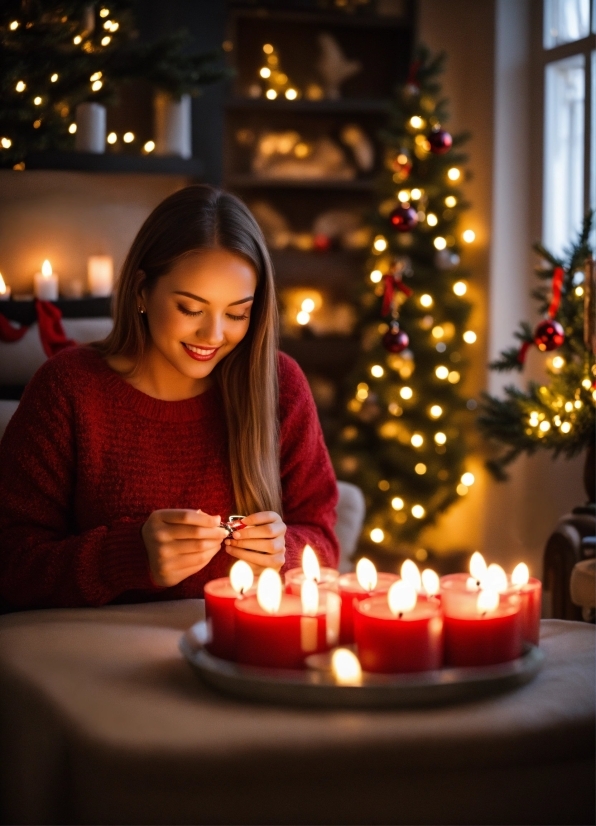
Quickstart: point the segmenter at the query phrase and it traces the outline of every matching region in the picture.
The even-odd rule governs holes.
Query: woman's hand
[[[285,540],[286,526],[279,515],[274,512],[260,512],[243,518],[243,522],[246,527],[234,532],[231,539],[225,540],[226,550],[230,555],[248,562],[256,573],[268,567],[278,570],[282,567],[285,561]]]
[[[227,535],[227,531],[219,526],[221,521],[220,516],[211,516],[203,512],[183,509],[171,510],[163,510],[153,511],[141,529],[141,533],[147,551],[151,576],[156,584],[170,588],[205,567],[220,548],[223,540]]]

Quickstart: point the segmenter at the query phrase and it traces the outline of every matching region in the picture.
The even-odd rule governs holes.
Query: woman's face
[[[141,290],[140,303],[145,309],[154,354],[162,357],[181,374],[189,379],[200,380],[209,375],[217,364],[243,339],[248,330],[257,279],[254,267],[240,256],[222,249],[202,251],[186,258],[165,275],[159,278],[151,291]]]

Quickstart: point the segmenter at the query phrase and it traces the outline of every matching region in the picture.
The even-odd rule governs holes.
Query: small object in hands
[[[230,515],[226,521],[220,523],[220,527],[224,528],[228,532],[228,536],[231,537],[234,531],[240,530],[246,527],[246,526],[242,520],[245,518],[243,515]]]
[[[402,330],[400,328],[399,322],[393,319],[390,323],[389,330],[383,335],[382,342],[383,345],[386,350],[391,353],[400,353],[408,347],[409,341],[408,335]]]
[[[448,132],[440,128],[434,128],[428,136],[428,141],[430,145],[432,154],[441,155],[449,151],[452,145],[452,137]]]

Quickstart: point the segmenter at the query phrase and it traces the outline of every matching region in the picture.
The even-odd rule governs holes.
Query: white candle
[[[58,285],[58,276],[53,272],[50,262],[46,259],[42,265],[41,272],[34,274],[34,292],[37,299],[44,301],[57,301],[59,292]]]
[[[5,282],[0,272],[0,300],[9,300],[11,295],[11,289]]]
[[[88,278],[89,290],[92,296],[103,297],[108,296],[112,293],[113,285],[113,261],[111,257],[106,255],[100,256],[92,256],[88,258]]]
[[[101,154],[105,152],[106,120],[106,109],[102,104],[87,102],[76,105],[76,120],[75,147],[76,151]]]

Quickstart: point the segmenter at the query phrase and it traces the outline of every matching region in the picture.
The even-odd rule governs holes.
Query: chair
[[[365,500],[361,489],[350,483],[339,481],[337,482],[339,498],[336,510],[337,514],[337,520],[335,532],[340,544],[340,552],[339,569],[340,573],[351,571],[353,567],[351,560],[359,539],[365,515]]]

